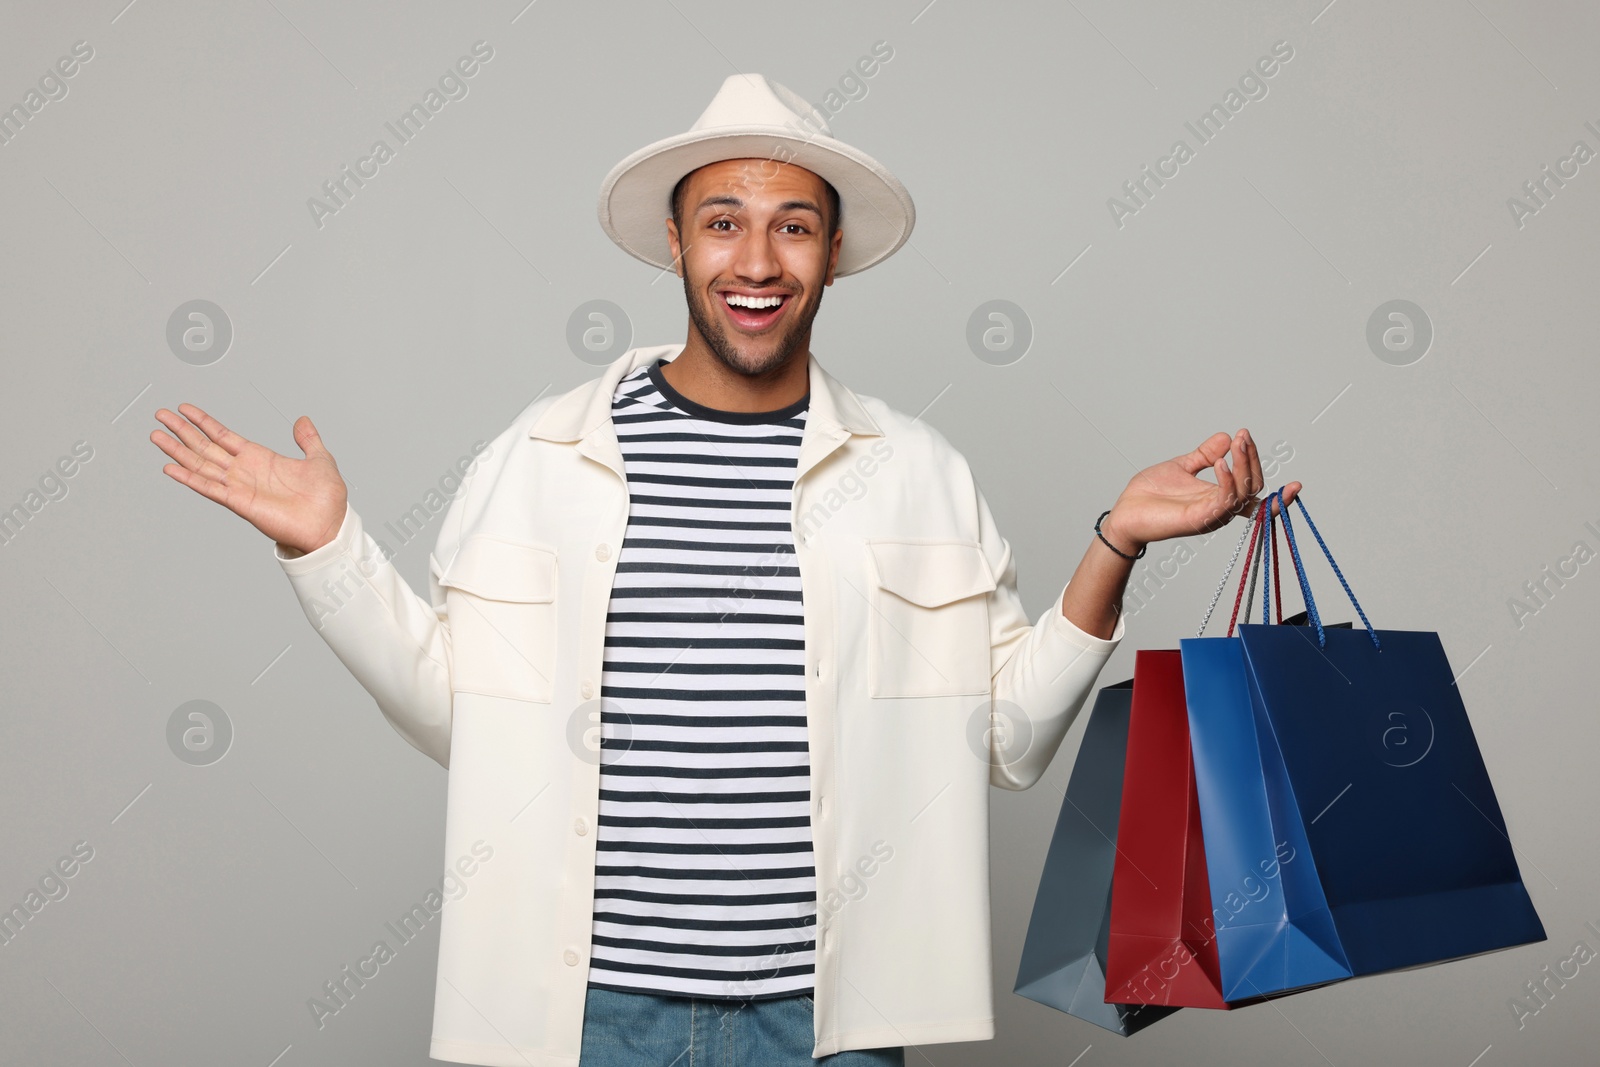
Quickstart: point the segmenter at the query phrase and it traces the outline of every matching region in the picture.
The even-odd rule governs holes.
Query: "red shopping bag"
[[[1135,674],[1113,880],[1105,998],[1108,1003],[1134,1003],[1225,1009],[1215,936],[1196,782],[1191,756],[1181,654],[1176,650],[1138,650],[1135,659]]]

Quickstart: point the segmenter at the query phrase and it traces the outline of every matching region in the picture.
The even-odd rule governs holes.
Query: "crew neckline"
[[[794,418],[807,409],[809,402],[809,391],[796,401],[782,408],[761,412],[736,412],[713,408],[696,402],[683,395],[669,383],[661,372],[661,367],[668,361],[658,359],[648,367],[647,374],[653,384],[670,403],[693,416],[711,421],[735,424],[753,424],[784,421]]]

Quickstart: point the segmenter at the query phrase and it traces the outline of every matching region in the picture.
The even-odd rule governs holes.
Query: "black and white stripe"
[[[813,988],[816,900],[810,817],[801,589],[791,530],[792,483],[809,397],[776,412],[738,413],[713,410],[690,401],[664,380],[657,361],[622,379],[613,397],[613,416],[632,500],[607,616],[602,688],[602,751],[590,984],[610,989],[712,998],[755,999],[806,992]]]

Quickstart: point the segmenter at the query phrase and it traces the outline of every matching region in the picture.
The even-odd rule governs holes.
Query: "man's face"
[[[794,165],[753,158],[722,161],[695,170],[685,183],[682,233],[669,217],[669,241],[682,278],[692,324],[721,363],[742,375],[757,376],[779,367],[809,345],[811,323],[819,308],[824,285],[831,285],[843,234],[837,230],[830,242],[826,236],[827,186],[817,174]],[[776,307],[743,307],[739,303],[771,304],[776,297]]]

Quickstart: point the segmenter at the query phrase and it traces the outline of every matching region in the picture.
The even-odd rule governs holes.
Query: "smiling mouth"
[[[789,294],[775,294],[770,296],[752,297],[730,291],[717,294],[730,319],[742,330],[748,332],[760,332],[768,328],[781,317],[792,298]]]

